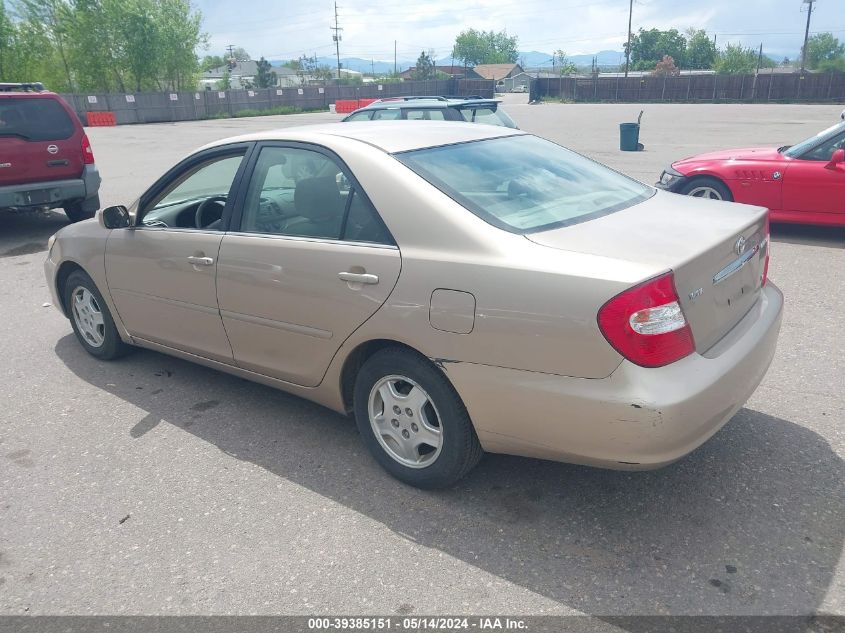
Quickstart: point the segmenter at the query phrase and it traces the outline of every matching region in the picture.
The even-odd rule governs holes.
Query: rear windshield
[[[492,125],[502,126],[512,128],[518,127],[509,116],[495,106],[485,106],[483,107],[472,107],[458,108],[465,121],[469,122]]]
[[[43,98],[24,99],[10,98],[0,98],[0,137],[9,136],[15,136],[34,141],[59,140],[66,139],[74,134],[74,124],[66,111],[56,100]]]
[[[469,210],[494,226],[516,233],[536,232],[585,221],[625,208],[649,198],[654,192],[652,188],[553,143],[531,135],[521,135],[411,151],[395,154],[397,159]]]

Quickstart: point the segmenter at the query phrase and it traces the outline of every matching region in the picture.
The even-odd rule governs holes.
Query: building
[[[518,64],[505,63],[507,64],[481,64],[474,67],[473,71],[479,78],[498,81],[503,80],[524,72],[524,69]]]
[[[479,78],[475,74],[472,69],[468,69],[463,66],[455,65],[435,65],[435,72],[446,74],[455,79],[461,79],[465,77],[470,78]],[[410,80],[414,78],[414,73],[417,71],[415,65],[399,73],[399,77],[404,80]]]

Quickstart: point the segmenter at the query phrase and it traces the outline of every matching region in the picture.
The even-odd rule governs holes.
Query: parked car
[[[344,118],[342,122],[377,120],[440,120],[469,122],[508,127],[516,129],[518,125],[499,107],[500,101],[495,99],[485,99],[477,96],[465,97],[427,97],[409,96],[381,99],[355,111]]]
[[[674,192],[697,197],[762,205],[771,209],[771,221],[827,225],[845,225],[845,122],[832,126],[795,145],[776,148],[751,148],[705,153],[675,162],[663,172],[656,186]]]
[[[520,85],[515,85],[512,90],[512,92],[517,93],[524,93],[529,92],[529,89],[527,85],[523,84],[518,84]]]
[[[45,90],[41,84],[6,84],[0,84],[0,210],[32,208],[63,208],[69,219],[74,222],[93,217],[100,204],[98,193],[101,180],[95,164],[90,142],[77,115],[59,95]]]
[[[82,348],[100,360],[114,359],[135,345],[167,353],[293,393],[355,417],[363,442],[386,471],[418,487],[444,487],[463,477],[486,450],[622,469],[654,468],[679,459],[705,441],[733,416],[760,382],[772,358],[781,321],[782,294],[767,278],[769,232],[766,209],[744,205],[715,205],[658,191],[543,139],[514,130],[461,123],[386,122],[380,125],[337,124],[262,132],[209,144],[173,167],[129,207],[111,207],[97,214],[98,221],[70,225],[50,239],[45,271],[55,304],[69,319]]]

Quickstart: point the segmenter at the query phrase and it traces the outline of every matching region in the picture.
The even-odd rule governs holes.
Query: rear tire
[[[449,487],[466,475],[479,461],[483,452],[468,413],[458,394],[440,371],[424,357],[402,347],[389,347],[376,353],[365,362],[357,375],[354,390],[353,407],[358,428],[365,445],[382,467],[399,480],[416,487],[429,489]]]
[[[678,191],[679,194],[707,199],[733,202],[733,196],[729,188],[721,181],[712,177],[695,177],[681,187]]]
[[[93,218],[96,210],[89,210],[85,209],[83,203],[78,202],[69,204],[64,207],[64,211],[69,220],[74,223],[83,220]]]
[[[107,305],[92,279],[80,269],[69,275],[62,290],[62,294],[67,312],[77,339],[89,354],[101,360],[113,360],[126,354],[132,348],[121,340]]]

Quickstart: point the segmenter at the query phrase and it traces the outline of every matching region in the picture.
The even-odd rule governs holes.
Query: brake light
[[[761,278],[761,286],[765,286],[767,282],[770,253],[770,224],[768,215],[767,215],[764,229],[765,235],[761,247],[765,249],[765,257],[762,275]]]
[[[611,345],[628,360],[643,367],[660,367],[676,361],[692,353],[695,349],[693,335],[680,306],[674,283],[673,273],[669,272],[624,291],[604,304],[597,314],[599,329]]]
[[[83,134],[81,143],[81,147],[83,155],[83,161],[86,165],[95,163],[94,158],[93,151],[89,140],[87,134]]]

